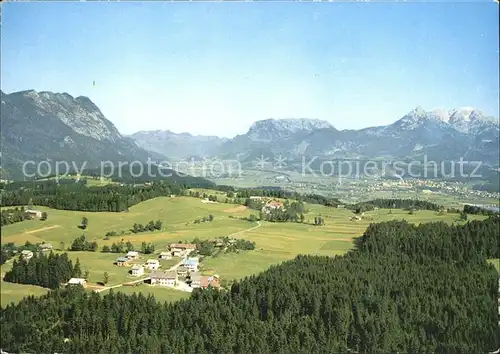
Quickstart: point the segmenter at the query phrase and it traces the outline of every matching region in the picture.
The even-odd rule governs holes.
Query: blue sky
[[[460,3],[304,3],[282,2],[208,3],[98,2],[2,3],[1,88],[6,93],[29,89],[60,92],[90,97],[121,132],[127,134],[142,130],[167,129],[177,132],[231,136],[245,132],[253,121],[270,118],[307,117],[327,120],[339,129],[356,128],[391,123],[418,105],[428,109],[472,106],[492,115],[498,116],[499,63],[498,58],[498,6],[493,1]]]

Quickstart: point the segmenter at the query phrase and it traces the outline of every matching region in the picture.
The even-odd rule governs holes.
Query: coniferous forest
[[[168,196],[172,194],[180,194],[186,186],[164,183],[154,183],[148,186],[121,185],[111,185],[100,187],[88,187],[82,184],[67,184],[59,185],[54,182],[35,185],[35,188],[27,188],[15,190],[7,190],[2,193],[2,197],[1,206],[11,206],[26,205],[31,202],[35,205],[41,205],[56,209],[68,210],[121,212],[134,205],[146,200],[161,196]]]
[[[302,256],[235,283],[225,291],[195,289],[190,299],[170,304],[159,304],[154,298],[141,295],[130,296],[112,292],[103,296],[77,288],[56,290],[40,298],[30,297],[0,310],[1,348],[9,352],[64,353],[355,353],[483,353],[496,350],[500,345],[499,316],[497,307],[498,287],[498,273],[485,258],[499,258],[499,217],[491,217],[484,221],[472,221],[462,226],[433,223],[416,226],[403,221],[394,221],[371,225],[356,242],[356,248],[345,255],[336,257]]]
[[[13,268],[5,274],[4,281],[16,283],[35,285],[47,288],[54,289],[60,288],[61,284],[65,283],[72,277],[77,277],[81,276],[81,266],[78,259],[74,266],[67,253],[59,254],[53,254],[52,252],[48,255],[34,253],[33,257],[28,260],[21,259],[13,261]]]

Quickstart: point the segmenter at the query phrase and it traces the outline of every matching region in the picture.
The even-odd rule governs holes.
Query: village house
[[[151,285],[171,286],[175,286],[177,282],[178,278],[177,272],[173,271],[168,271],[166,272],[153,272],[150,277],[151,281]]]
[[[80,285],[84,287],[86,287],[86,286],[88,282],[86,279],[80,278],[72,278],[68,281],[67,285]]]
[[[50,251],[54,248],[53,247],[50,243],[43,243],[39,245],[39,250],[42,252]]]
[[[26,209],[25,212],[31,220],[32,219],[38,218],[38,219],[42,217],[42,212],[38,210]]]
[[[187,268],[181,265],[177,268],[177,272],[178,276],[184,277],[187,276],[187,275],[189,271]]]
[[[117,266],[121,266],[120,267],[124,266],[128,266],[129,264],[129,259],[126,257],[118,257],[115,262]]]
[[[163,251],[165,252],[161,252],[159,258],[162,259],[169,260],[167,259],[172,259],[172,255],[171,252],[169,252]]]
[[[139,265],[134,265],[131,269],[131,275],[134,276],[140,276],[144,274],[144,267]]]
[[[193,288],[200,288],[205,289],[209,287],[210,286],[216,288],[220,288],[220,283],[218,277],[212,276],[204,276],[197,274],[191,276],[191,282],[190,286]]]
[[[155,259],[148,259],[146,263],[146,268],[149,270],[157,270],[160,266],[159,261]]]
[[[265,213],[270,213],[272,210],[281,209],[283,208],[283,203],[273,200],[274,201],[270,201],[263,206],[261,211]]]
[[[129,251],[126,255],[126,256],[129,260],[133,259],[137,259],[139,257],[139,253],[136,251]]]
[[[32,258],[33,256],[33,252],[28,250],[24,250],[22,251],[21,252],[21,258],[25,260],[28,260]]]
[[[196,245],[194,244],[187,244],[175,243],[170,245],[170,250],[173,256],[178,257],[183,257],[187,255],[196,249]]]
[[[185,260],[182,265],[191,272],[195,272],[198,270],[199,262],[197,258],[189,258]]]

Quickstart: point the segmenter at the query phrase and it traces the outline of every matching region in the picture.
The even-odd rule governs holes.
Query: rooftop
[[[153,272],[150,277],[152,279],[176,279],[177,277],[177,273],[174,271],[169,271],[165,272]]]
[[[186,260],[182,263],[185,265],[196,265],[198,264],[198,260],[196,259],[191,258]]]
[[[125,257],[119,257],[115,260],[118,262],[126,262],[129,260]]]
[[[188,244],[178,243],[174,243],[170,245],[170,248],[180,248],[191,249],[195,249],[196,247],[196,245],[194,244]]]

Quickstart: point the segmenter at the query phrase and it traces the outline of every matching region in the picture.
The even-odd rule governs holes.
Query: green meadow
[[[241,206],[221,203],[203,203],[201,199],[189,197],[159,197],[131,207],[128,212],[113,213],[109,212],[89,212],[56,210],[44,207],[34,207],[48,213],[47,221],[31,220],[2,227],[2,244],[12,242],[16,244],[49,242],[58,250],[62,241],[67,249],[73,240],[84,233],[88,240],[98,242],[99,249],[114,242],[129,241],[139,250],[142,242],[153,242],[157,254],[165,250],[170,243],[180,241],[190,241],[195,238],[208,239],[232,235],[256,242],[256,250],[208,257],[202,262],[202,272],[206,274],[217,274],[227,281],[237,279],[264,271],[270,266],[293,258],[299,254],[308,254],[332,256],[341,255],[351,248],[353,238],[362,235],[370,223],[404,219],[415,224],[434,221],[457,222],[458,214],[439,215],[431,211],[417,211],[413,216],[402,210],[379,209],[364,214],[371,220],[351,221],[352,212],[348,210],[306,204],[305,224],[295,223],[252,223],[239,218],[259,213]],[[67,252],[73,260],[79,259],[83,270],[88,272],[90,284],[103,281],[104,272],[108,272],[110,286],[137,279],[128,275],[129,268],[112,265],[119,254],[95,252]],[[21,299],[23,295],[44,293],[46,289],[2,282],[1,296],[3,304]],[[190,295],[169,289],[160,289],[143,285],[136,287],[123,287],[115,290],[129,293],[136,292],[151,293],[160,300],[170,301]],[[163,221],[163,230],[152,232],[133,234],[128,231],[136,223],[147,224],[151,219]],[[327,225],[321,226],[311,225],[315,216],[322,216]],[[108,231],[119,232],[125,230],[125,235],[114,236],[107,240],[102,239]],[[210,215],[214,216],[214,221],[196,224],[192,221]],[[78,228],[83,216],[88,217],[88,226],[85,231]],[[162,261],[162,267],[167,268],[175,264],[176,260]],[[140,262],[158,255],[142,255]],[[3,273],[8,269],[9,263],[1,267]],[[485,218],[469,215],[469,220]]]

